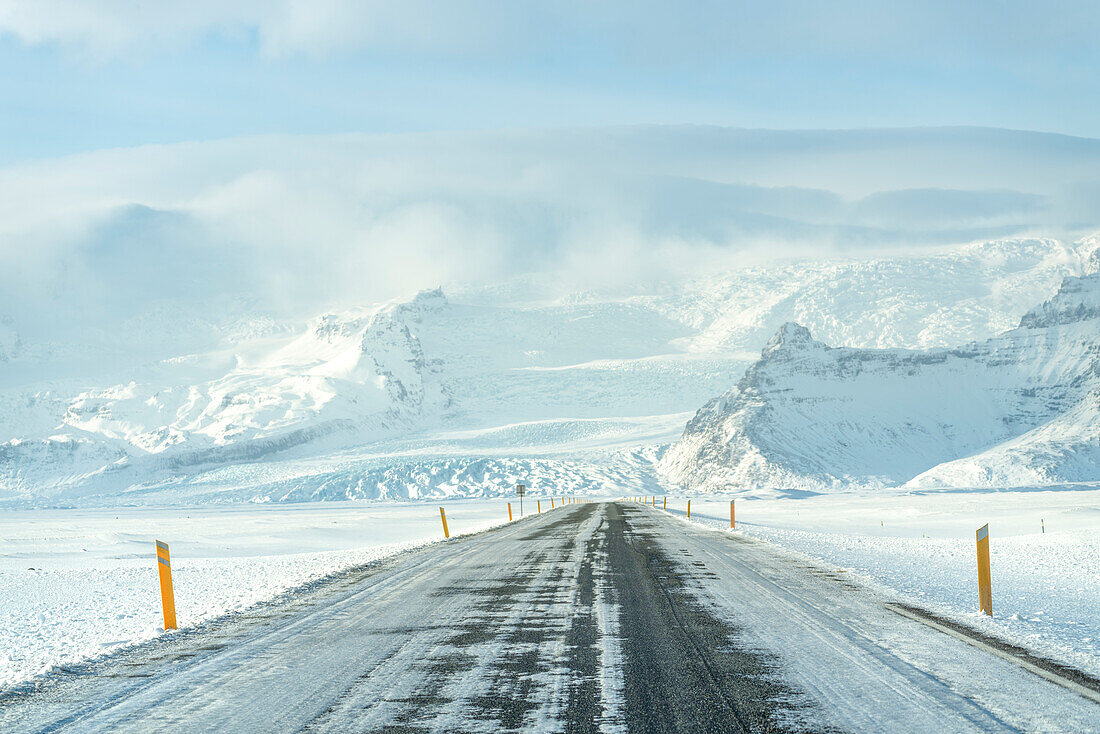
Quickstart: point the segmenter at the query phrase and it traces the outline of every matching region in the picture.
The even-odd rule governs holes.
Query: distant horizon
[[[877,133],[970,131],[1041,136],[1100,143],[1100,133],[1094,136],[1050,130],[967,124],[929,124],[877,126],[815,127],[762,127],[713,123],[677,122],[641,122],[611,124],[437,128],[429,130],[386,131],[352,130],[336,132],[266,132],[196,138],[187,138],[91,148],[36,157],[26,157],[0,160],[0,171],[30,165],[105,153],[151,148],[286,139],[306,140],[315,139],[401,138],[551,133],[645,130],[688,130],[692,129],[770,133]]]

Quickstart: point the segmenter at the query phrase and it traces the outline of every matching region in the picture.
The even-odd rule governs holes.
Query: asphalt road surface
[[[1100,703],[1002,657],[897,611],[897,606],[829,569],[805,563],[765,543],[691,525],[651,507],[623,502],[573,505],[340,574],[291,596],[42,680],[36,689],[0,697],[0,731],[280,732],[665,731],[718,732],[820,731],[929,732],[1100,731]],[[1097,681],[1047,664],[1056,675],[1094,690]]]

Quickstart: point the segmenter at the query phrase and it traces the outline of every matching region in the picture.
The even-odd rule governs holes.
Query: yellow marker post
[[[979,604],[980,610],[990,616],[993,616],[991,594],[991,579],[989,549],[988,523],[976,531],[979,597]]]
[[[687,518],[690,519],[691,507],[691,502],[692,501],[688,500],[687,505]]]
[[[537,513],[541,514],[541,501],[539,500],[537,500]]]
[[[735,530],[735,501],[731,499],[730,504],[730,528]]]
[[[663,498],[663,510],[667,511],[667,496]]]
[[[440,506],[440,511],[443,529],[444,534],[445,538],[450,538],[449,533],[447,521],[444,508]]]
[[[551,505],[552,510],[555,506],[553,497],[551,497],[550,499]]]
[[[177,626],[169,550],[168,544],[155,540],[164,622],[164,629],[177,629]]]
[[[512,515],[512,510],[510,502],[508,504],[507,502],[508,509],[508,513],[509,521],[511,522],[513,518]]]

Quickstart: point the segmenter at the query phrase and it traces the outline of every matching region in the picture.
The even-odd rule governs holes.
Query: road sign
[[[521,518],[523,515],[523,498],[526,493],[527,487],[525,483],[516,483],[516,493],[520,500],[520,510]]]

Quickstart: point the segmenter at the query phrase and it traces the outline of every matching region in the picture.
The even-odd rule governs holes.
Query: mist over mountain
[[[1095,204],[1100,198],[1100,141],[1059,135],[976,128],[926,128],[855,131],[787,131],[645,126],[598,129],[395,135],[277,136],[111,150],[7,167],[0,174],[0,312],[30,351],[70,352],[77,372],[94,367],[97,358],[72,354],[75,345],[94,345],[94,352],[159,358],[211,347],[241,317],[304,321],[322,311],[376,303],[432,287],[484,286],[535,273],[533,298],[551,299],[588,288],[656,291],[681,280],[783,257],[892,254],[1033,233],[1070,241],[1100,226]],[[140,323],[152,313],[174,313],[181,324],[167,332],[130,335],[127,324]]]

